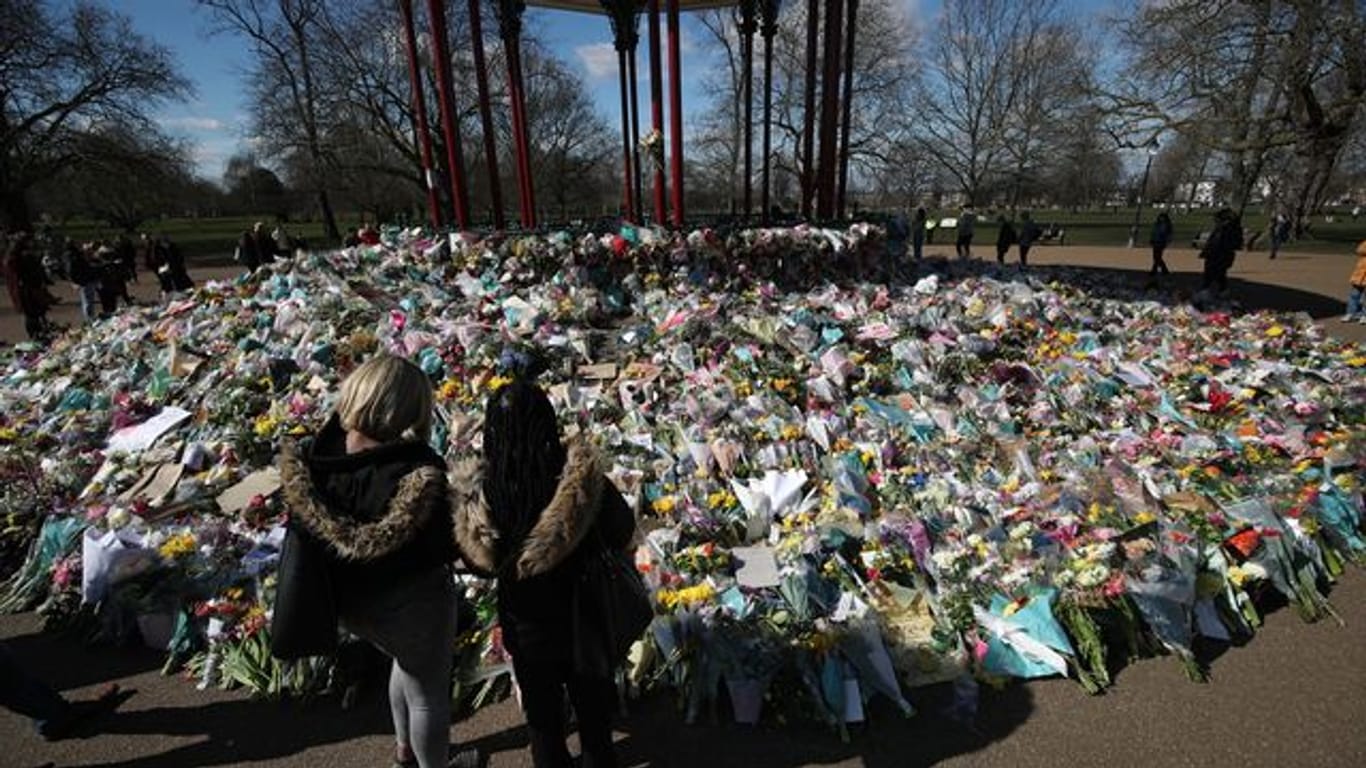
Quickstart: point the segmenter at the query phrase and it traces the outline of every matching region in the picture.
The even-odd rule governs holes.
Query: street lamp
[[[1143,200],[1146,195],[1146,188],[1153,159],[1156,155],[1160,145],[1154,137],[1146,144],[1147,156],[1145,168],[1140,187],[1139,195],[1136,201],[1136,207],[1133,222],[1130,229],[1128,247],[1133,249],[1137,239]]]

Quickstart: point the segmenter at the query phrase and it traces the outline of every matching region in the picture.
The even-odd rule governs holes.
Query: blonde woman
[[[382,356],[362,364],[343,382],[335,414],[305,449],[286,446],[281,458],[283,488],[291,525],[325,544],[332,595],[341,625],[373,644],[394,660],[388,688],[396,736],[396,766],[482,766],[482,755],[470,748],[449,758],[450,701],[453,643],[456,633],[455,597],[450,568],[455,556],[444,460],[428,445],[434,396],[429,379],[415,364],[397,357]]]

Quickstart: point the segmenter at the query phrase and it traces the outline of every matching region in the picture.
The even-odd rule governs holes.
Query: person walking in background
[[[128,235],[125,231],[119,235],[114,246],[116,253],[116,260],[123,268],[125,272],[125,280],[137,284],[136,249]]]
[[[1288,217],[1281,212],[1277,212],[1270,223],[1269,227],[1270,243],[1270,259],[1275,259],[1280,248],[1289,240],[1291,232],[1291,225]]]
[[[67,272],[77,293],[83,319],[87,322],[92,322],[98,317],[97,304],[99,300],[100,282],[100,273],[90,244],[81,245],[69,240],[65,260],[67,264]]]
[[[235,261],[243,266],[248,273],[252,273],[260,266],[261,262],[256,240],[251,230],[243,230],[238,242],[235,255]]]
[[[252,236],[256,249],[257,256],[261,265],[265,265],[273,263],[276,257],[276,249],[275,242],[270,233],[266,231],[264,223],[259,221],[253,225]]]
[[[1003,214],[998,217],[998,234],[996,242],[997,265],[1004,265],[1006,255],[1009,251],[1018,241],[1018,237],[1015,228],[1006,216]]]
[[[161,300],[166,300],[175,290],[169,269],[165,269],[164,254],[157,241],[152,238],[146,233],[141,233],[141,245],[145,268],[156,276],[159,286]]]
[[[455,472],[457,540],[468,566],[498,578],[497,599],[504,644],[511,655],[530,735],[533,764],[538,768],[569,768],[573,763],[565,745],[565,689],[576,714],[584,768],[610,768],[617,764],[611,736],[611,716],[616,705],[612,671],[619,662],[608,648],[576,647],[573,610],[575,589],[589,557],[628,547],[635,533],[634,514],[604,472],[591,444],[581,436],[566,446],[561,442],[555,412],[544,391],[520,376],[489,397],[485,413],[482,475],[474,462],[463,463]]]
[[[27,233],[21,233],[11,240],[5,256],[4,271],[7,289],[15,308],[25,316],[25,331],[31,340],[45,339],[50,330],[46,315],[51,305],[48,289],[48,279],[41,257],[32,246],[31,236]]]
[[[97,249],[94,263],[98,272],[98,290],[101,306],[101,314],[106,317],[117,311],[119,298],[127,298],[126,271],[124,265],[119,262],[114,248],[106,244]]]
[[[1204,260],[1204,270],[1201,291],[1207,298],[1211,290],[1217,289],[1219,297],[1228,293],[1227,273],[1235,261],[1237,251],[1243,248],[1243,237],[1241,219],[1232,209],[1226,207],[1215,213],[1215,226],[1202,250],[1201,256]]]
[[[1340,319],[1345,322],[1359,322],[1366,325],[1366,310],[1363,306],[1363,294],[1366,294],[1366,240],[1362,240],[1357,246],[1355,251],[1357,258],[1355,267],[1349,278],[1350,287],[1346,305],[1346,314]]]
[[[157,247],[162,263],[162,268],[167,271],[172,291],[183,293],[193,289],[194,283],[188,273],[184,256],[181,250],[164,232],[158,239]]]
[[[434,394],[426,373],[407,360],[384,354],[359,366],[343,381],[336,411],[306,449],[286,443],[280,457],[282,488],[293,534],[306,535],[322,542],[327,550],[327,569],[339,622],[344,628],[373,644],[392,659],[388,698],[396,736],[396,765],[438,768],[449,765],[470,768],[483,765],[479,752],[469,749],[449,757],[453,644],[457,633],[456,596],[451,569],[456,554],[444,459],[429,446]],[[283,637],[290,627],[276,623],[271,630]],[[290,597],[296,603],[311,596]],[[274,620],[288,623],[289,615]]]
[[[956,253],[960,259],[971,259],[971,245],[975,232],[976,214],[973,207],[970,203],[963,210],[958,221],[957,226]]]
[[[283,222],[278,224],[271,234],[271,238],[273,245],[274,254],[278,257],[292,257],[294,250],[293,239],[289,234]]]
[[[1174,231],[1173,224],[1169,215],[1166,211],[1162,211],[1155,217],[1150,236],[1150,243],[1152,250],[1152,263],[1150,273],[1150,278],[1155,280],[1159,274],[1168,275],[1170,271],[1164,260],[1164,252],[1172,240]]]
[[[923,259],[923,247],[926,241],[927,231],[927,214],[924,207],[918,207],[912,217],[910,224],[910,233],[913,259],[918,263]]]
[[[1032,215],[1028,210],[1021,213],[1021,221],[1018,233],[1020,264],[1022,268],[1029,266],[1027,261],[1029,250],[1041,234],[1041,228],[1032,220]]]

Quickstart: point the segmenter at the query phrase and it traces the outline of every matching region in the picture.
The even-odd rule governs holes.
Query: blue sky
[[[220,180],[226,158],[248,146],[250,105],[243,90],[243,76],[248,57],[247,45],[233,35],[210,35],[210,16],[190,0],[111,0],[113,6],[130,17],[135,30],[169,49],[178,60],[184,74],[194,83],[196,95],[191,101],[163,105],[156,114],[164,130],[193,143],[198,173],[214,181]],[[526,26],[582,75],[604,117],[615,127],[620,114],[615,53],[610,49],[611,33],[606,17],[534,8],[527,11]],[[685,15],[683,23],[684,72],[697,74],[706,63],[693,41],[701,34]],[[685,113],[698,103],[697,77],[685,77]],[[646,78],[645,47],[642,43],[639,75]],[[648,115],[648,89],[641,89],[643,115]],[[641,34],[644,39],[645,25],[642,19]]]
[[[194,147],[196,165],[201,175],[219,181],[226,159],[247,146],[250,106],[241,87],[249,50],[244,42],[231,35],[209,35],[210,18],[190,0],[109,0],[113,6],[130,17],[135,30],[172,50],[184,73],[194,84],[197,96],[188,102],[163,105],[157,115],[165,131],[189,141]],[[611,31],[605,16],[531,8],[526,13],[526,26],[562,59],[578,69],[608,125],[619,126],[619,102],[615,54],[611,48]],[[701,108],[705,97],[700,88],[701,74],[711,63],[699,43],[706,34],[686,13],[683,18],[684,113],[689,117]],[[911,19],[930,19],[938,9],[938,0],[902,0]],[[1061,0],[1065,5],[1089,14],[1109,6],[1111,0]],[[639,75],[646,79],[645,23],[642,18]],[[648,86],[640,89],[642,117],[648,116]]]

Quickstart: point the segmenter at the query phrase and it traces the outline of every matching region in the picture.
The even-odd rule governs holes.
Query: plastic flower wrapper
[[[974,615],[988,637],[986,653],[982,660],[983,668],[991,674],[1028,678],[1068,674],[1068,657],[1076,654],[1065,633],[1052,614],[1052,606],[1057,597],[1056,589],[1030,589],[1025,597],[1013,601],[1001,595],[994,595],[988,608],[974,607]]]

